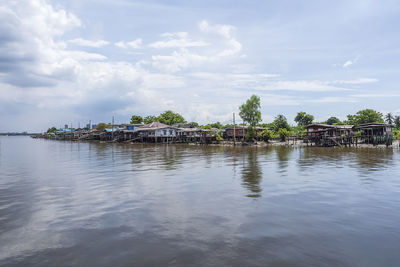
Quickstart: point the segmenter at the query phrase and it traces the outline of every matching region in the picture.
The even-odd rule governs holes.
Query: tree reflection
[[[260,188],[260,184],[262,177],[262,171],[259,164],[258,160],[258,156],[257,149],[250,149],[243,152],[243,164],[242,173],[243,185],[251,192],[246,196],[256,198],[260,197],[262,189]]]
[[[287,172],[287,170],[289,163],[289,159],[293,150],[293,148],[289,147],[277,147],[276,150],[276,154],[278,159],[279,171],[281,173]]]

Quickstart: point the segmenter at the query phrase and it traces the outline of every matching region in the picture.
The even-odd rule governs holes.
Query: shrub
[[[278,133],[279,137],[282,142],[286,141],[286,139],[290,134],[290,133],[287,129],[283,128],[280,128],[277,133]]]
[[[272,131],[271,131],[267,129],[264,130],[257,135],[264,141],[266,142],[270,142],[269,141],[272,137],[273,134]]]

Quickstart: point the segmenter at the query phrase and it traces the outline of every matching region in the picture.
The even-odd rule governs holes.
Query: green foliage
[[[288,130],[285,128],[281,128],[277,131],[277,135],[278,134],[280,139],[282,142],[286,141],[286,139],[290,134],[289,130]]]
[[[294,120],[296,121],[299,126],[306,126],[312,124],[313,120],[314,120],[314,116],[306,113],[304,112],[298,112],[297,115]]]
[[[53,128],[49,128],[47,131],[47,133],[50,133],[58,131],[57,130],[57,128],[55,127],[51,127]]]
[[[223,125],[222,129],[227,129],[225,128],[233,127],[233,124],[225,124],[227,125]]]
[[[348,119],[345,124],[358,125],[366,123],[384,123],[383,116],[383,114],[374,110],[370,109],[365,109],[357,112],[356,115],[348,115],[347,117]]]
[[[133,115],[131,118],[130,123],[133,124],[141,124],[143,122],[143,118],[141,116],[137,115]]]
[[[268,129],[272,129],[273,127],[273,123],[262,123],[257,126]]]
[[[97,124],[96,129],[100,131],[104,131],[106,128],[110,128],[113,126],[110,124],[108,124],[101,122]]]
[[[290,127],[290,131],[295,135],[298,136],[302,136],[302,133],[305,131],[304,126],[292,126],[294,127]]]
[[[199,127],[199,124],[196,122],[191,122],[188,124],[192,126],[190,127],[196,128],[194,127]]]
[[[354,136],[358,137],[361,136],[361,131],[359,130],[355,132]]]
[[[264,141],[267,142],[269,142],[269,141],[272,137],[273,136],[273,132],[270,130],[266,129],[264,130],[257,135]]]
[[[146,125],[147,124],[154,122],[158,120],[156,116],[149,115],[151,116],[146,116],[143,121]]]
[[[393,137],[396,139],[400,139],[400,129],[394,129],[393,132]]]
[[[222,133],[221,132],[217,132],[216,135],[216,140],[219,142],[224,140],[222,136]]]
[[[278,115],[275,119],[273,123],[272,127],[275,132],[278,132],[280,128],[281,129],[285,129],[289,131],[290,129],[290,127],[285,116],[281,115]]]
[[[256,136],[256,132],[255,128],[254,128],[250,126],[247,129],[247,131],[245,135],[245,140],[248,142],[252,142],[255,136]]]
[[[260,103],[260,98],[255,95],[252,95],[246,102],[240,106],[240,112],[239,114],[243,121],[248,123],[250,126],[254,128],[262,119],[261,120]]]
[[[215,128],[219,129],[223,129],[225,127],[219,122],[215,122],[217,123],[206,124],[208,125],[203,126],[203,128],[208,129]],[[226,126],[225,128],[227,128]]]
[[[394,124],[396,129],[400,129],[400,116],[395,116],[394,120]]]
[[[219,122],[215,122],[217,123],[213,123],[212,122],[211,127],[214,128],[222,129],[223,125]]]
[[[336,117],[330,117],[326,122],[326,124],[331,125],[336,125],[341,123],[341,121]]]
[[[392,125],[394,120],[393,115],[391,113],[387,113],[389,114],[386,114],[385,119],[388,124]]]
[[[174,113],[173,111],[169,110],[168,110],[158,116],[158,121],[165,124],[170,125],[172,125],[178,123],[186,123],[186,121],[183,117],[183,116],[178,113]]]

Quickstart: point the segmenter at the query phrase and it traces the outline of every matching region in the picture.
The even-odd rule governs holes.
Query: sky
[[[52,126],[62,127],[66,124],[75,127],[89,123],[110,122],[113,115],[116,123],[127,123],[132,115],[157,115],[166,110],[172,110],[181,114],[189,121],[196,121],[203,124],[212,122],[231,123],[233,112],[238,113],[238,107],[254,94],[260,97],[263,122],[271,122],[277,114],[284,114],[292,125],[297,112],[304,111],[313,115],[318,122],[333,116],[343,119],[361,109],[372,108],[384,113],[391,112],[400,116],[400,91],[399,87],[400,59],[400,2],[387,0],[303,1],[251,1],[204,0],[198,1],[172,0],[164,1],[92,0],[0,0],[0,132],[15,131],[41,132]]]

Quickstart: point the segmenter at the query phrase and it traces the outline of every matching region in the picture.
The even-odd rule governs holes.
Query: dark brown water
[[[400,150],[392,149],[260,148],[207,147],[169,145],[116,145],[37,140],[26,137],[0,137],[0,266],[250,266],[400,266]]]

